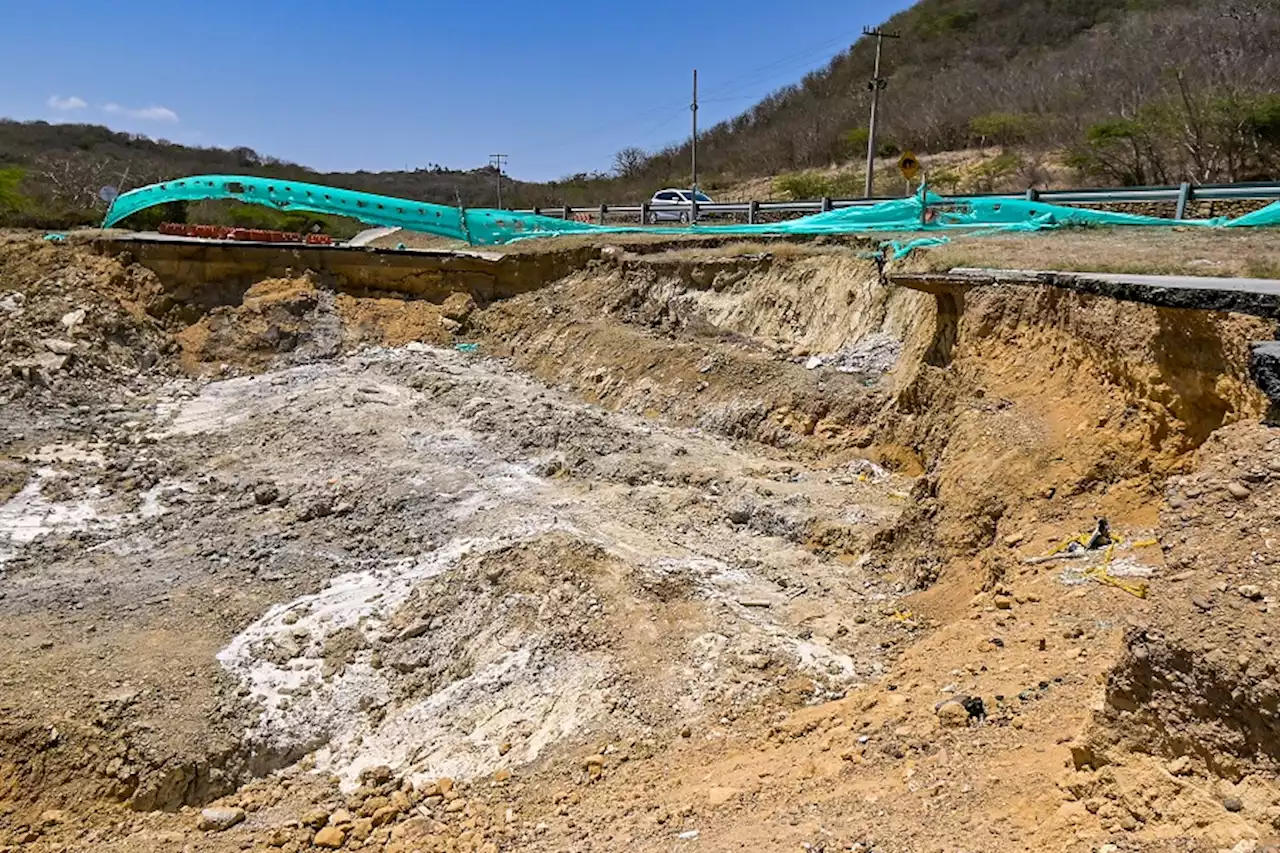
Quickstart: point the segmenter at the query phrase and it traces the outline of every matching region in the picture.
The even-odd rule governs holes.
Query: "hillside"
[[[881,101],[883,154],[907,147],[919,152],[937,152],[993,143],[1029,150],[1067,150],[1073,166],[1093,180],[1118,183],[1236,180],[1276,176],[1280,164],[1280,57],[1272,48],[1280,34],[1280,3],[1274,0],[923,0],[882,25],[902,38],[885,42],[882,75],[889,81]],[[780,174],[864,157],[875,41],[863,37],[822,69],[771,95],[746,112],[709,130],[699,141],[699,161],[704,183]],[[656,153],[630,172],[641,182],[661,185],[687,176],[688,142]],[[1038,182],[1031,167],[1025,184]]]
[[[411,171],[327,173],[283,161],[245,147],[230,149],[192,147],[86,124],[54,124],[0,119],[0,223],[49,227],[100,220],[105,206],[96,195],[106,185],[127,189],[184,175],[209,173],[275,176],[454,205],[460,199],[469,206],[496,206],[496,174],[490,166],[467,171],[449,170],[433,165]],[[552,203],[546,187],[503,177],[504,204]],[[263,211],[246,209],[237,214],[241,219],[262,219]],[[226,219],[236,207],[222,206],[211,219]]]

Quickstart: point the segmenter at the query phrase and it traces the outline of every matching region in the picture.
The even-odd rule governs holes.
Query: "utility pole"
[[[899,39],[900,33],[891,33],[864,27],[863,34],[876,37],[876,47],[873,77],[867,85],[872,94],[864,197],[871,198],[873,193],[874,169],[877,138],[878,102],[880,92],[887,87],[887,80],[880,75],[882,44],[884,38]]]
[[[502,153],[490,154],[490,165],[496,168],[497,192],[497,205],[498,209],[503,209],[501,192],[503,165],[508,158],[508,154]]]
[[[697,96],[697,86],[698,74],[697,69],[693,69],[693,84],[691,109],[692,119],[691,169],[692,181],[693,203],[696,210],[696,196],[698,183],[697,172],[697,139],[698,135],[697,120],[698,101]]]

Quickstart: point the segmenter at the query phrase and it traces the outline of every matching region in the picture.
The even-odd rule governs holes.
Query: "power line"
[[[827,55],[830,48],[837,44],[849,42],[847,35],[842,35],[779,58],[721,82],[720,86],[727,87],[750,80],[745,86],[753,86],[774,73],[792,65],[808,62],[819,54]],[[742,91],[741,87],[735,91]]]

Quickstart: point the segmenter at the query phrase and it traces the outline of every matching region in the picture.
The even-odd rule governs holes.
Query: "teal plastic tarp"
[[[136,189],[116,197],[103,224],[107,228],[142,210],[168,202],[231,199],[281,210],[342,215],[373,225],[395,227],[461,240],[474,245],[500,245],[523,239],[561,235],[653,232],[638,226],[601,226],[536,215],[488,209],[464,209],[301,182],[241,176],[207,175],[179,179]],[[991,230],[996,232],[1037,231],[1067,226],[1124,227],[1171,226],[1173,221],[1162,218],[1062,206],[1024,200],[975,197],[942,199],[923,188],[915,196],[866,206],[844,208],[784,222],[752,225],[736,224],[662,228],[662,234],[737,235],[743,236],[849,234],[883,232],[930,232]],[[1279,203],[1237,219],[1182,220],[1177,225],[1197,227],[1246,227],[1280,225]]]

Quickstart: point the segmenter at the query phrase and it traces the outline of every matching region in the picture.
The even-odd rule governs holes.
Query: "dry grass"
[[[1083,230],[973,237],[955,236],[950,244],[932,248],[919,254],[914,262],[931,271],[944,271],[957,267],[968,267],[1149,274],[1179,274],[1228,277],[1280,278],[1280,232],[1273,229],[1240,230],[1126,229]]]

